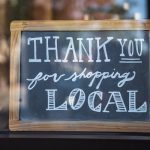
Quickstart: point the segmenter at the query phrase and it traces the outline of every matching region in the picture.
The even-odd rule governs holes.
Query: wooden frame
[[[15,131],[86,131],[101,132],[99,131],[108,132],[150,132],[150,122],[140,122],[136,121],[124,122],[111,122],[81,121],[75,122],[77,121],[67,121],[61,122],[63,121],[39,122],[24,122],[19,120],[19,107],[20,85],[20,74],[19,65],[20,59],[21,31],[46,31],[51,30],[63,31],[68,30],[66,31],[89,30],[122,30],[120,29],[127,30],[150,30],[150,21],[115,21],[109,20],[107,21],[23,21],[13,22],[11,25],[11,53],[10,59],[11,57],[10,70],[10,109],[9,124],[10,130]]]

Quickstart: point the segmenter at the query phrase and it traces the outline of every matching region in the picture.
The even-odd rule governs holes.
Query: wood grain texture
[[[19,64],[20,64],[21,31],[45,31],[49,30],[50,31],[54,30],[59,31],[64,31],[97,30],[150,30],[150,21],[116,21],[109,20],[105,21],[18,21],[12,22],[11,27],[11,41],[10,76],[10,107],[9,126],[11,131],[80,131],[111,132],[150,132],[150,122],[140,122],[135,121],[123,122],[111,122],[105,121],[107,122],[98,121],[100,122],[94,121],[62,121],[36,122],[30,121],[32,122],[24,122],[19,119],[19,110],[20,100],[19,102],[20,94],[20,72],[19,68],[20,68]]]
[[[120,30],[139,30],[137,29],[149,30],[150,28],[150,21],[143,20],[139,21],[121,20],[123,21],[117,20],[111,20],[93,21],[85,21],[77,20],[75,21],[15,21],[11,23],[11,32],[12,30],[33,31],[38,31],[43,30],[41,31],[48,30],[55,30],[60,31],[67,30],[65,31],[75,30],[73,31],[82,30]]]
[[[20,76],[19,64],[20,60],[20,54],[21,32],[19,31],[12,31],[10,36],[14,38],[11,38],[11,45],[10,62],[10,92],[9,105],[10,103],[9,112],[10,112],[9,115],[9,121],[14,120],[18,120],[19,118],[19,106],[20,90],[20,86],[19,82]]]
[[[150,132],[150,123],[148,122],[105,122],[87,121],[69,121],[63,122],[65,121],[49,122],[31,122],[15,121],[11,121],[10,124],[11,130],[14,131],[81,131],[106,132],[144,132],[142,133]]]

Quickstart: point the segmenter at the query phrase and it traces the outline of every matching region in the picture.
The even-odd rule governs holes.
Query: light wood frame
[[[144,21],[122,21],[108,20],[106,21],[18,21],[12,22],[11,27],[11,41],[10,64],[10,101],[9,126],[11,131],[80,131],[103,132],[150,132],[150,122],[134,121],[113,122],[105,121],[107,122],[97,121],[59,121],[39,122],[24,122],[19,119],[19,109],[20,101],[19,103],[20,93],[20,73],[19,66],[20,62],[21,40],[21,32],[24,31],[64,31],[97,30],[150,30],[150,21],[142,20]]]

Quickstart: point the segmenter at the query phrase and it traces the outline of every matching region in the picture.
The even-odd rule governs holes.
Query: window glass
[[[10,22],[13,20],[91,20],[114,19],[148,19],[149,15],[148,1],[146,0],[89,0],[0,0],[0,58],[0,131],[8,130],[8,107],[9,101],[8,103],[9,95],[9,69],[10,69],[9,65],[10,59],[9,61],[10,33]]]

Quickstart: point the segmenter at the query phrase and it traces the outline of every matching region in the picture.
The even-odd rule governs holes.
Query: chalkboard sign
[[[127,21],[58,21],[30,22],[13,22],[11,26],[11,75],[10,79],[11,83],[10,94],[10,130],[33,131],[100,131],[133,132],[150,132],[150,117],[149,74],[149,60],[150,26],[149,22]]]

